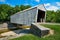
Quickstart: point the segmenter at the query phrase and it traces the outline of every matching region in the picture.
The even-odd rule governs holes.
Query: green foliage
[[[12,8],[8,5],[6,4],[0,4],[0,21],[7,21],[8,11],[9,10]]]
[[[16,38],[10,40],[60,40],[60,25],[53,25],[43,24],[43,26],[50,28],[54,30],[54,34],[44,38],[41,38],[37,36],[30,34],[23,36]]]
[[[0,4],[0,22],[10,21],[8,20],[10,20],[10,16],[18,12],[31,7],[30,5],[25,5],[27,6],[22,5],[18,6],[20,5],[16,5],[15,7],[11,7],[10,5],[4,4]]]
[[[9,6],[11,5],[4,4],[0,4],[0,22],[9,21],[10,20],[10,16],[18,12],[26,9],[32,7],[29,5],[19,5],[21,6],[17,5],[14,7]],[[60,10],[55,11],[57,12],[51,11],[47,11],[46,17],[47,15],[46,20],[48,22],[56,22],[60,23]]]
[[[49,22],[56,22],[60,23],[60,10],[55,11],[57,12],[51,11],[47,11],[46,17],[46,21]]]
[[[56,15],[56,22],[59,22],[60,24],[60,10],[57,10]]]
[[[31,7],[30,5],[21,5],[20,8],[21,11],[27,9]]]
[[[30,5],[26,5],[25,8],[26,9],[32,7]]]
[[[20,6],[21,11],[25,9],[25,6],[23,5]]]

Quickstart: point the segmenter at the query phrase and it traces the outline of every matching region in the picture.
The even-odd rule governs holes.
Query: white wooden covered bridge
[[[20,24],[27,25],[31,25],[33,23],[41,22],[45,22],[46,16],[45,12],[46,10],[44,6],[45,5],[40,5],[30,8],[27,9],[22,11],[18,12],[10,17],[10,19],[11,23]]]

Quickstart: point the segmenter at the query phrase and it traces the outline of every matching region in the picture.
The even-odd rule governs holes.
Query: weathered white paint
[[[37,8],[41,10],[46,11],[45,7],[43,6],[45,5],[38,5],[38,7]]]
[[[35,9],[29,10],[24,12],[18,13],[15,15],[11,16],[11,23],[23,24],[28,25],[29,25],[33,22],[35,22],[35,17],[37,12],[37,8],[33,8]]]
[[[40,6],[37,6],[24,10],[17,13],[11,16],[10,19],[11,23],[22,24],[27,25],[31,25],[32,23],[36,23],[37,21],[38,9],[45,11],[45,9],[43,5],[38,5]]]

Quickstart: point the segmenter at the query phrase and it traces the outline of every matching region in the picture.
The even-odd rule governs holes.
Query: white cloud
[[[26,5],[30,5],[27,3],[23,4]]]
[[[60,9],[56,6],[49,6],[49,7],[45,9],[50,10],[58,11],[56,10]]]
[[[43,5],[45,6],[50,6],[52,4],[48,3],[46,4]]]
[[[7,0],[0,0],[0,2],[5,2]]]
[[[6,4],[10,5],[10,6],[14,7],[16,5],[12,5],[11,3],[6,2]]]
[[[60,6],[60,2],[56,2],[57,6]]]
[[[40,0],[35,0],[36,2],[40,2]]]
[[[52,10],[57,11],[59,9],[58,6],[55,6],[49,3],[48,3],[44,4],[44,5],[47,10]]]

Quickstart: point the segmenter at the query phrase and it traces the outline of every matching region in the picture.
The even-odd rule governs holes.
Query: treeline
[[[10,21],[10,16],[18,12],[31,7],[30,5],[19,5],[21,6],[17,5],[14,7],[9,6],[11,5],[4,4],[0,4],[0,22],[3,22]]]
[[[4,4],[0,4],[0,22],[3,22],[10,21],[10,16],[18,12],[31,7],[30,5],[19,5],[21,6],[17,5],[14,7],[9,6],[11,5]],[[51,11],[46,11],[46,21],[49,22],[56,22],[60,23],[60,10],[55,11],[57,12]]]
[[[47,18],[46,16],[46,21],[49,22],[53,22],[60,23],[60,10],[55,11],[57,12],[51,11],[47,11],[46,14]]]

